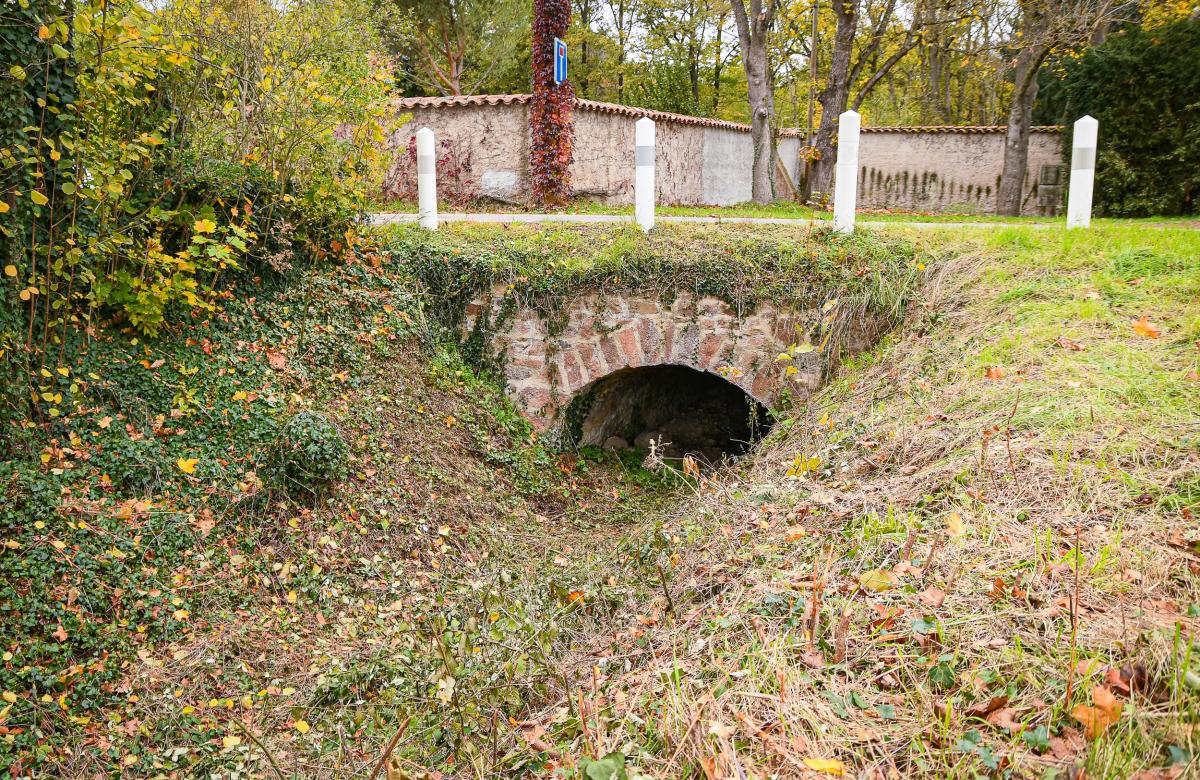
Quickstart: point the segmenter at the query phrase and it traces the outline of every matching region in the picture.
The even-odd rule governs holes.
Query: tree
[[[959,0],[923,0],[909,8],[901,8],[897,0],[830,0],[835,19],[831,56],[824,88],[819,97],[822,109],[821,120],[814,139],[814,162],[805,183],[805,195],[809,198],[830,192],[835,164],[834,140],[840,114],[850,108],[857,110],[872,91],[890,71],[920,43],[925,30],[930,25],[944,23],[950,14],[934,15],[935,6],[944,8]],[[897,29],[897,20],[905,18],[909,21]],[[852,102],[850,95],[858,85]],[[861,30],[866,32],[865,41],[860,34]],[[960,9],[955,17],[967,12]],[[859,51],[855,57],[856,42]]]
[[[1006,216],[1018,216],[1021,210],[1033,108],[1039,89],[1037,74],[1046,58],[1056,49],[1065,50],[1086,44],[1099,28],[1107,26],[1113,20],[1117,0],[1021,0],[1017,9],[1018,13],[1013,62],[1013,87],[1009,103],[1004,151],[1004,161],[997,196],[997,213]]]
[[[1049,80],[1039,98],[1038,111],[1046,120],[1065,123],[1064,150],[1070,149],[1071,122],[1085,113],[1098,119],[1101,137],[1096,166],[1095,206],[1097,213],[1122,217],[1168,216],[1200,213],[1200,67],[1200,16],[1151,28],[1132,26],[1109,35],[1101,45],[1090,49],[1081,57],[1064,57],[1054,70],[1062,80]],[[1051,111],[1046,103],[1057,104]]]
[[[378,0],[377,7],[385,38],[402,67],[407,66],[403,75],[423,91],[446,95],[473,94],[517,62],[528,20],[527,6],[520,0]]]
[[[571,113],[574,93],[569,80],[557,86],[554,82],[554,38],[565,39],[570,22],[570,0],[534,0],[533,34],[532,39],[533,95],[531,119],[530,167],[533,199],[540,207],[554,207],[564,205],[570,196],[570,165],[572,161],[574,133]]]
[[[768,59],[768,36],[774,20],[777,4],[770,0],[747,0],[732,0],[732,6],[738,30],[743,66],[747,77],[753,151],[752,186],[752,200],[762,204],[773,201],[775,148],[772,132],[775,111],[770,65]]]
[[[616,39],[617,53],[617,84],[616,99],[618,103],[623,102],[626,78],[626,65],[632,40],[639,14],[640,0],[606,0],[612,20],[613,31]]]

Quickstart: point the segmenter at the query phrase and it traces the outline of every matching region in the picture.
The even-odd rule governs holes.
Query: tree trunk
[[[1008,115],[1005,141],[1003,166],[997,194],[997,214],[1004,216],[1020,216],[1027,163],[1032,110],[1038,91],[1037,72],[1048,50],[1040,45],[1022,49],[1018,56],[1013,91]]]
[[[762,8],[762,0],[749,0],[749,8],[745,7],[747,0],[733,0],[732,4],[738,28],[744,68],[747,76],[753,150],[752,187],[752,201],[764,205],[774,200],[774,140],[772,134],[774,115],[774,105],[767,49],[767,35],[772,22],[775,4],[769,0],[766,8]]]
[[[773,174],[774,148],[772,133],[772,122],[774,115],[773,94],[767,72],[767,57],[765,39],[751,44],[746,62],[746,67],[749,90],[749,102],[752,114],[751,131],[754,152],[752,186],[752,198],[755,203],[766,204],[774,200]]]
[[[721,79],[721,74],[723,61],[722,48],[722,33],[726,17],[722,14],[719,15],[716,27],[715,44],[715,52],[713,68],[713,88],[712,115],[716,116],[719,108]]]
[[[832,195],[832,178],[836,163],[834,143],[839,115],[846,110],[849,101],[851,60],[858,13],[858,0],[835,0],[832,4],[836,17],[836,25],[833,43],[833,49],[825,86],[818,99],[822,107],[821,120],[814,138],[814,147],[817,155],[812,164],[812,172],[806,182],[805,200],[820,200]]]

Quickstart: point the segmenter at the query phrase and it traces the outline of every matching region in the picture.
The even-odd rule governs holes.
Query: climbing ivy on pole
[[[569,80],[557,85],[554,79],[554,38],[565,39],[570,20],[570,0],[534,0],[532,43],[533,86],[530,165],[533,198],[536,205],[543,207],[564,206],[571,192],[569,167],[573,156],[574,130],[572,116],[574,93]]]

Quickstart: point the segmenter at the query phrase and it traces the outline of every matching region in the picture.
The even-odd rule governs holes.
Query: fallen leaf
[[[947,595],[945,591],[935,586],[931,586],[919,594],[918,599],[925,605],[931,608],[937,608],[942,605]]]
[[[1084,750],[1086,743],[1078,731],[1066,726],[1059,737],[1053,737],[1049,738],[1050,751],[1054,757],[1061,760],[1072,758]]]
[[[1133,322],[1132,326],[1135,332],[1145,337],[1153,339],[1159,338],[1160,330],[1157,325],[1150,323],[1146,315],[1142,315],[1139,319]]]
[[[988,715],[986,719],[989,724],[997,728],[1003,729],[1014,734],[1018,734],[1024,730],[1024,725],[1018,722],[1014,719],[1015,709],[1010,707],[1003,707]]]
[[[287,365],[287,358],[284,353],[275,351],[268,351],[268,362],[271,368],[280,371],[285,370]]]
[[[986,701],[971,706],[964,710],[964,716],[974,718],[985,718],[997,710],[1004,707],[1008,703],[1009,699],[1007,695],[1002,695],[993,697]]]
[[[1086,737],[1089,741],[1093,741],[1099,737],[1107,727],[1118,721],[1123,707],[1111,690],[1104,686],[1095,686],[1092,690],[1093,706],[1077,705],[1072,711],[1072,716],[1083,725]]]
[[[845,766],[842,761],[835,759],[805,758],[802,762],[810,769],[832,775],[839,776],[843,776],[845,772]]]
[[[1068,339],[1064,337],[1060,336],[1055,339],[1053,343],[1057,346],[1070,351],[1081,351],[1085,348],[1079,343]]]
[[[240,737],[233,735],[227,735],[222,738],[222,746],[227,749],[235,747],[241,743]]]
[[[295,730],[301,734],[306,734],[310,729],[309,724],[304,720],[298,720],[293,723]]]
[[[1004,377],[1004,369],[1000,366],[991,366],[987,368],[985,375],[988,380],[998,381]]]
[[[965,531],[965,522],[959,513],[955,512],[951,512],[947,518],[946,523],[947,529],[951,537],[958,537],[964,535]]]
[[[176,463],[179,470],[186,474],[194,474],[199,459],[194,458],[179,458]]]
[[[859,586],[864,590],[874,592],[879,592],[887,590],[895,586],[898,579],[892,572],[880,569],[863,572],[858,578]]]

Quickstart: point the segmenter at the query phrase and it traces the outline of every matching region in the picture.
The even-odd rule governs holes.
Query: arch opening
[[[577,395],[568,408],[568,419],[573,421],[573,437],[579,446],[599,446],[610,450],[649,449],[653,439],[657,453],[666,461],[680,461],[686,454],[704,463],[715,464],[726,458],[744,454],[770,427],[771,419],[767,408],[736,385],[717,375],[678,365],[653,365],[619,370],[598,380]]]

